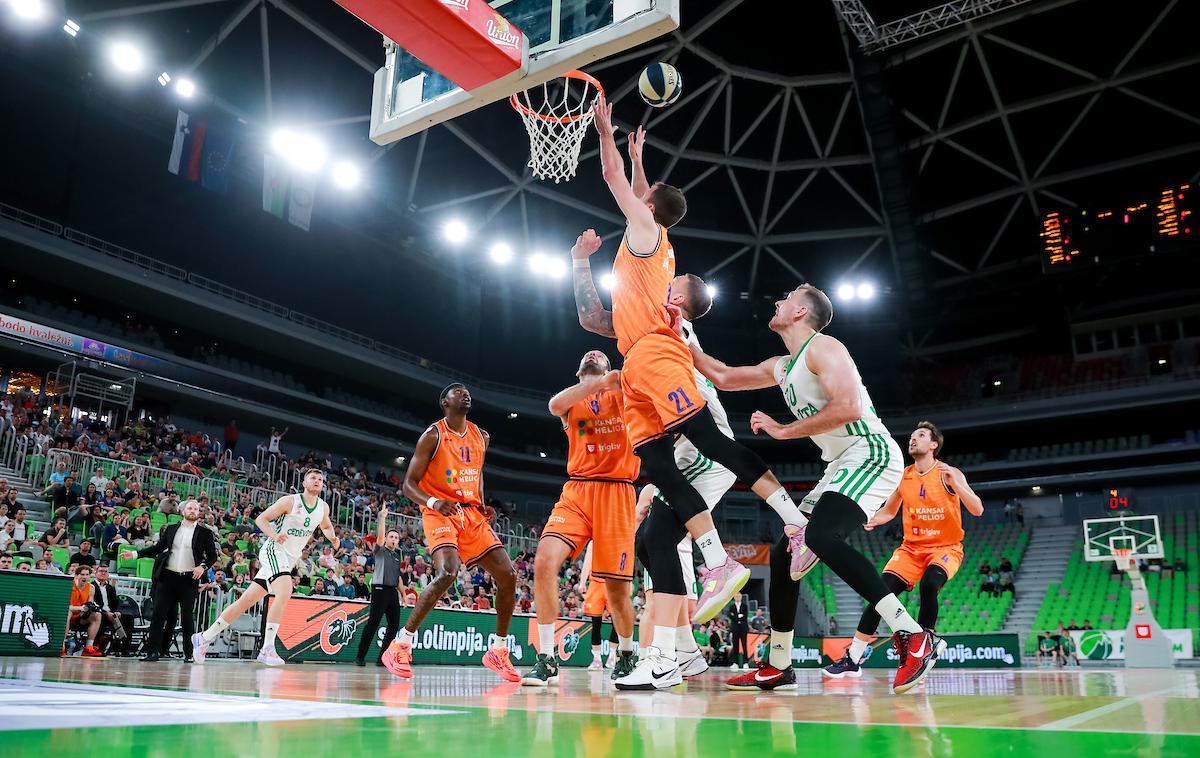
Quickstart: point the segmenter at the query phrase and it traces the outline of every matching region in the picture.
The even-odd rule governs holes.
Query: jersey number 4
[[[694,403],[690,400],[682,387],[678,387],[676,390],[669,393],[667,398],[675,403],[676,409],[676,413],[680,414],[684,413],[686,409],[694,407]]]

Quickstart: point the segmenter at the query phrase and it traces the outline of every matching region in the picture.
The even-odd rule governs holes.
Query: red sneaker
[[[93,645],[86,645],[81,655],[83,657],[104,657],[104,653],[103,653]]]
[[[903,694],[920,684],[932,669],[937,659],[937,651],[941,640],[929,630],[916,633],[896,632],[894,636],[896,649],[899,659],[899,665],[893,683],[893,694]]]
[[[411,645],[396,640],[381,654],[381,661],[389,672],[403,679],[411,679],[413,675],[411,664],[412,658]]]
[[[482,663],[488,668],[496,672],[500,677],[509,682],[519,682],[521,678],[520,674],[516,671],[511,662],[507,648],[502,649],[492,648],[483,656]]]
[[[764,660],[757,668],[749,672],[728,679],[725,684],[727,689],[741,691],[766,690],[795,690],[798,686],[794,670],[791,666],[785,669],[777,669]]]

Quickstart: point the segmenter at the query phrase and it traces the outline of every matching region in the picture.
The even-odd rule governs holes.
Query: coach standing
[[[355,663],[359,666],[366,666],[366,654],[377,633],[381,618],[386,617],[387,626],[379,653],[387,649],[397,634],[400,624],[400,597],[398,587],[400,576],[401,554],[398,549],[400,536],[397,528],[386,528],[387,507],[384,503],[379,511],[376,544],[374,550],[374,572],[371,589],[369,618],[360,642]]]
[[[740,593],[734,593],[729,615],[730,623],[731,643],[730,654],[731,668],[736,669],[741,665],[749,669],[749,653],[747,643],[749,628],[749,614],[746,598]]]
[[[182,623],[185,658],[186,662],[192,662],[192,647],[191,638],[194,631],[195,609],[200,579],[217,559],[216,543],[213,531],[199,523],[200,509],[197,501],[189,499],[181,506],[183,520],[168,526],[154,545],[121,553],[124,558],[156,556],[152,575],[153,579],[152,594],[155,601],[153,614],[144,645],[145,655],[141,661],[154,662],[160,660],[160,650],[165,647],[164,627],[167,619],[175,616],[175,608]],[[175,632],[172,623],[171,636]]]

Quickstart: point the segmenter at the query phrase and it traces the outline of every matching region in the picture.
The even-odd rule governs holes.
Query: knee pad
[[[813,510],[806,533],[806,544],[821,558],[822,553],[839,544],[845,544],[850,534],[860,529],[866,521],[866,515],[853,500],[839,493],[825,492],[818,500]]]
[[[650,574],[655,592],[673,595],[686,595],[686,587],[677,546],[686,531],[661,502],[656,502],[637,531],[635,553]]]
[[[948,580],[948,576],[944,570],[939,566],[935,565],[931,565],[925,572],[920,582],[919,589],[922,596],[936,596]]]
[[[732,472],[743,483],[750,487],[770,470],[760,457],[740,443],[724,435],[716,425],[710,411],[706,409],[687,422],[680,430],[703,455],[719,463]]]

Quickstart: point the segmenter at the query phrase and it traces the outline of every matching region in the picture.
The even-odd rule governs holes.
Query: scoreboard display
[[[1132,492],[1123,488],[1111,488],[1106,491],[1105,506],[1105,511],[1112,515],[1118,515],[1133,511],[1133,503]]]
[[[1195,216],[1200,195],[1191,183],[1163,189],[1133,204],[1051,211],[1042,216],[1038,232],[1044,273],[1055,273],[1079,269],[1128,258],[1200,247],[1200,218]]]

